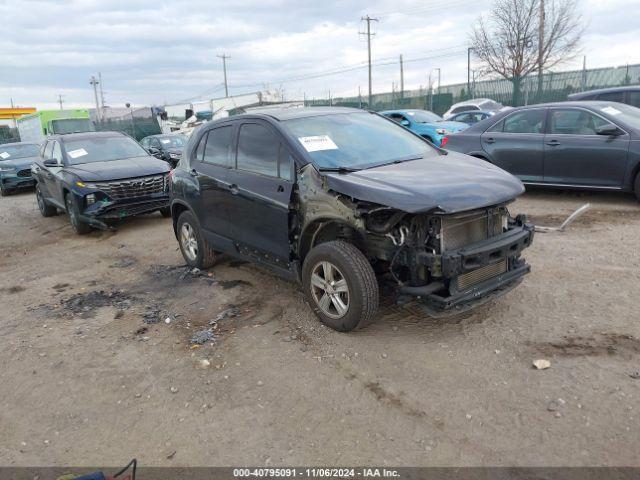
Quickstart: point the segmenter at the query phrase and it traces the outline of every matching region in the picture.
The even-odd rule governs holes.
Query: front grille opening
[[[500,261],[457,276],[457,287],[459,291],[465,290],[506,272],[508,267],[507,258]]]
[[[165,175],[157,175],[153,176],[125,179],[116,181],[93,183],[97,188],[105,193],[113,200],[120,200],[144,197],[160,193],[164,193],[166,189],[166,182]]]

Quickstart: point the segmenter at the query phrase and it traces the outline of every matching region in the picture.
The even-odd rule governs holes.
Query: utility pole
[[[227,75],[226,60],[232,58],[230,57],[225,54],[221,55],[217,55],[217,57],[222,59],[223,63],[224,80],[225,92],[225,97],[229,97],[228,90]]]
[[[400,69],[400,98],[404,98],[404,83],[403,62],[403,56],[401,53],[399,57]]]
[[[101,77],[101,72],[98,73],[99,88],[100,92],[101,108],[102,116],[104,116],[105,103],[104,98],[103,87],[103,83]]]
[[[544,36],[545,14],[545,0],[539,0],[539,17],[538,40],[538,97],[537,101],[539,102],[542,100],[543,78],[543,67],[544,45]]]
[[[361,92],[361,88],[362,87],[358,86],[358,98],[359,106],[358,108],[362,109],[362,101]]]
[[[15,128],[17,129],[17,123],[16,116],[12,114],[12,116],[14,127]],[[14,103],[13,98],[10,98],[10,101],[11,109],[14,109],[15,107]]]
[[[431,72],[429,72],[428,81],[428,90],[427,88],[428,96],[428,108],[431,112],[433,108],[432,89],[432,77]]]
[[[63,110],[63,96],[64,95],[60,94],[58,96],[58,101],[60,106],[60,110]]]
[[[97,112],[97,116],[99,121],[103,120],[102,119],[101,111],[99,105],[97,87],[99,83],[97,79],[92,75],[90,79],[90,85],[92,85],[94,92],[95,101]]]
[[[581,91],[585,91],[586,89],[586,79],[587,81],[586,75],[587,77],[586,68],[586,55],[584,55],[583,58],[582,78],[581,81]]]
[[[467,76],[467,89],[468,97],[471,98],[471,52],[473,49],[473,47],[468,47],[468,55]]]
[[[362,21],[366,21],[366,32],[361,34],[367,35],[368,61],[368,109],[372,109],[372,72],[371,49],[371,39],[372,35],[376,35],[371,33],[371,22],[373,21],[377,22],[379,20],[377,18],[373,18],[368,15],[361,18]]]

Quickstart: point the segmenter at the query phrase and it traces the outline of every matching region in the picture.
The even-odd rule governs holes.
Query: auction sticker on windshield
[[[328,135],[321,135],[319,136],[315,136],[299,137],[298,139],[302,144],[307,151],[310,152],[339,149],[338,147],[332,140]]]
[[[88,155],[88,153],[85,149],[81,148],[79,149],[73,150],[68,152],[69,157],[70,157],[74,159],[87,155]]]
[[[7,152],[3,152],[1,153],[0,154],[0,158],[3,158],[1,159],[5,160],[10,157],[10,154]]]

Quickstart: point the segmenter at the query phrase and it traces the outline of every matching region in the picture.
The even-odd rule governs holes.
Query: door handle
[[[492,137],[490,137],[485,140],[486,142],[487,143],[491,143],[489,144],[495,143],[495,139]]]
[[[284,192],[284,187],[281,185],[280,184],[277,188],[277,192],[281,192],[280,193]]]
[[[198,176],[198,171],[197,173],[196,169],[191,169],[190,174],[191,175],[195,177],[196,176]]]
[[[229,188],[230,192],[234,195],[238,194],[239,190],[238,191],[238,187],[236,184],[232,184],[228,186],[230,187]]]
[[[551,146],[555,146],[560,145],[560,142],[558,140],[554,139],[555,140],[551,140],[545,143],[548,145]]]

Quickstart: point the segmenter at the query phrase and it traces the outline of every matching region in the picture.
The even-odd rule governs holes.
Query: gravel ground
[[[186,271],[168,220],[157,214],[126,221],[117,232],[96,232],[84,237],[73,235],[65,217],[41,218],[32,191],[0,199],[0,295],[3,307],[0,319],[0,465],[121,465],[136,456],[141,466],[232,465],[406,465],[426,466],[513,465],[523,466],[640,465],[640,303],[640,207],[631,196],[531,191],[511,206],[512,213],[527,213],[539,224],[552,226],[586,201],[593,208],[564,233],[538,234],[526,255],[534,270],[516,290],[470,314],[438,320],[422,315],[414,306],[385,306],[375,323],[362,331],[341,335],[318,324],[296,287],[251,265],[224,258],[208,272]],[[534,359],[549,359],[550,369],[532,369]]]

